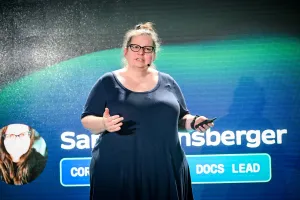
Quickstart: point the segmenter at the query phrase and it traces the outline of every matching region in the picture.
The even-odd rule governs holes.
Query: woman
[[[36,179],[43,170],[45,166],[46,162],[46,158],[39,153],[32,147],[36,138],[34,129],[26,125],[22,124],[11,124],[4,127],[0,130],[0,179],[9,184],[16,185],[21,185],[26,184]]]
[[[159,46],[158,37],[150,22],[144,24],[140,24],[126,33],[123,44],[125,63],[124,68],[105,74],[96,82],[89,95],[81,117],[83,126],[95,134],[101,134],[93,150],[90,168],[90,199],[95,200],[102,199],[116,200],[120,199],[133,200],[167,200],[189,200],[193,198],[189,169],[187,161],[178,139],[178,128],[189,130],[208,118],[190,115],[183,96],[179,87],[175,81],[170,75],[157,71],[153,65]],[[212,123],[196,129],[200,131],[205,131],[214,124]]]

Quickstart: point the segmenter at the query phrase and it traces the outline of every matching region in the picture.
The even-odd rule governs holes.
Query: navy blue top
[[[90,197],[94,200],[99,199],[154,200],[167,200],[165,199],[180,200],[193,199],[189,169],[184,153],[179,142],[178,133],[178,120],[189,113],[182,93],[178,85],[170,75],[160,72],[157,85],[151,91],[139,92],[132,91],[123,86],[112,72],[103,75],[96,83],[91,90],[82,114],[82,118],[88,115],[103,116],[105,107],[109,108],[110,116],[119,115],[124,117],[123,124],[120,131],[110,133],[106,131],[101,133],[92,152],[92,158],[90,168]]]

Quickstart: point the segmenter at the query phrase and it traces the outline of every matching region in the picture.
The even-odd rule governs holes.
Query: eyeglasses
[[[17,135],[12,133],[13,134],[5,134],[1,136],[5,139],[15,140],[13,139],[16,139],[18,137],[21,139],[27,136],[30,136],[31,134],[31,132],[29,131],[25,132],[23,132]]]
[[[143,47],[139,45],[135,44],[131,44],[127,46],[134,52],[139,52],[140,49],[143,49],[144,53],[152,53],[155,49],[155,47],[151,46],[143,46]]]

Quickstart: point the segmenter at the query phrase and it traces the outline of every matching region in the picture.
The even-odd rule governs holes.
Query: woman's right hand
[[[107,130],[109,132],[113,132],[118,131],[120,130],[122,125],[123,125],[122,120],[124,120],[124,118],[119,116],[120,115],[116,115],[110,116],[109,111],[108,107],[107,109],[106,107],[105,110],[103,114],[103,125],[106,131]]]

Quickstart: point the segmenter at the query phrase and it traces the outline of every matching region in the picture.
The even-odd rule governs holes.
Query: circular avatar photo
[[[37,131],[27,125],[23,124],[10,124],[0,129],[0,179],[8,184],[15,185],[22,185],[27,184],[31,182],[37,178],[41,174],[44,169],[46,165],[48,154],[46,144],[44,139],[40,135]]]

